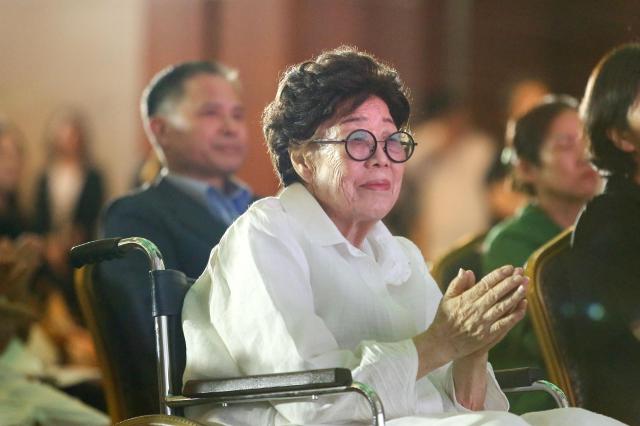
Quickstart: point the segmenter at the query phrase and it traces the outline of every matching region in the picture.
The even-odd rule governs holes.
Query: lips
[[[588,165],[587,167],[580,175],[582,179],[592,180],[593,179],[597,179],[599,175],[598,176],[598,172]]]
[[[389,180],[385,179],[382,179],[378,180],[374,180],[368,181],[362,185],[360,186],[366,189],[377,191],[386,191],[390,189],[391,188],[391,184]]]

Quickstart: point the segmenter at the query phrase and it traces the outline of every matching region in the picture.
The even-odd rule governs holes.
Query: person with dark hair
[[[589,163],[576,101],[568,96],[548,96],[542,102],[516,121],[511,149],[514,181],[517,188],[529,196],[529,203],[514,216],[493,227],[485,241],[484,271],[489,271],[503,264],[523,265],[533,252],[574,222],[583,205],[596,194],[599,188],[599,177]]]
[[[254,198],[249,188],[233,176],[245,161],[248,145],[248,134],[237,72],[220,63],[197,61],[183,63],[168,67],[157,74],[144,91],[141,101],[142,120],[148,137],[163,165],[163,171],[156,181],[112,202],[105,211],[103,222],[103,236],[108,237],[144,237],[155,243],[162,253],[166,267],[182,271],[189,277],[197,277],[205,267],[210,250],[216,245],[230,224],[245,211]],[[101,276],[114,288],[122,288],[122,298],[104,301],[116,311],[122,303],[132,306],[127,312],[138,312],[140,317],[129,320],[145,322],[150,304],[148,291],[141,292],[139,301],[126,296],[128,286],[144,288],[149,281],[146,262],[143,255],[136,254],[126,259],[108,262],[101,268]],[[155,377],[141,377],[135,373],[138,365],[154,365],[155,353],[122,354],[132,359],[131,385],[149,390],[148,380],[155,382]],[[140,338],[149,343],[141,346],[154,348],[152,327],[145,336],[128,335],[127,326],[123,323],[123,348],[137,348]],[[140,400],[132,402],[140,415],[156,412],[157,395],[141,393]]]
[[[605,55],[593,71],[587,85],[581,108],[594,164],[607,179],[604,192],[589,202],[577,221],[573,235],[571,281],[576,302],[575,317],[575,348],[581,361],[577,367],[591,378],[581,389],[585,406],[632,424],[640,424],[640,371],[637,367],[640,356],[640,264],[638,257],[640,250],[640,43],[622,45]]]
[[[599,188],[598,173],[591,167],[586,154],[586,143],[577,109],[577,101],[567,96],[547,96],[535,107],[515,121],[513,138],[510,142],[515,187],[529,196],[528,202],[516,215],[501,222],[490,230],[483,244],[483,267],[485,272],[504,264],[523,266],[532,253],[572,224],[584,204],[596,194]],[[513,368],[524,365],[544,368],[544,361],[530,320],[527,316],[490,352],[489,359],[495,368]],[[543,393],[509,395],[512,411],[520,413],[554,407],[552,399]]]
[[[287,70],[281,78],[275,100],[264,110],[263,128],[274,166],[284,188],[277,197],[267,197],[255,203],[230,228],[212,252],[207,268],[186,295],[182,315],[187,354],[184,380],[340,367],[349,368],[355,380],[370,384],[381,396],[390,425],[494,424],[523,425],[528,421],[554,425],[547,413],[538,414],[526,419],[504,412],[508,406],[487,362],[487,351],[524,316],[527,281],[520,267],[504,266],[477,282],[472,272],[461,270],[443,297],[416,246],[404,237],[393,237],[381,220],[398,199],[405,165],[417,145],[406,129],[409,112],[408,94],[396,71],[372,56],[350,47],[340,47]],[[202,421],[236,425],[335,424],[354,425],[371,420],[366,402],[356,396],[338,396],[316,401],[244,404],[227,407],[204,405],[187,409],[188,416]],[[558,424],[619,424],[578,409],[554,410]]]

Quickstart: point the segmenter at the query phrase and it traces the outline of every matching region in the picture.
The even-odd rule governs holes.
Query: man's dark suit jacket
[[[206,207],[180,190],[165,179],[161,179],[153,184],[134,193],[115,200],[106,210],[103,219],[103,237],[143,237],[155,243],[162,253],[166,269],[179,269],[189,277],[197,278],[205,268],[212,248],[217,244],[227,228],[226,224],[214,217]],[[118,321],[114,326],[119,330],[120,347],[119,354],[122,358],[118,364],[126,367],[130,373],[124,375],[134,395],[130,408],[135,415],[157,413],[158,395],[147,390],[155,386],[155,352],[144,349],[155,347],[153,329],[150,324],[143,335],[135,331],[133,324],[148,324],[151,313],[149,266],[145,256],[136,250],[123,259],[103,263],[100,269],[100,281],[109,289],[109,294],[99,295],[109,311],[116,314]],[[128,316],[119,315],[117,312],[133,312]]]

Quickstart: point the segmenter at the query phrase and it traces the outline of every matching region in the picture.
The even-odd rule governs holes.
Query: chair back
[[[571,289],[569,278],[569,269],[571,258],[571,236],[573,228],[569,228],[543,246],[532,254],[526,263],[526,275],[531,279],[528,291],[529,313],[543,356],[550,380],[564,390],[571,406],[581,406],[580,379],[575,365],[572,361],[568,349],[571,341],[572,325],[567,317],[566,312],[572,302]]]
[[[434,262],[430,273],[444,294],[450,282],[457,276],[460,268],[472,270],[477,278],[482,277],[482,244],[486,235],[486,231],[478,234],[465,237],[454,244],[454,246]]]
[[[89,264],[75,271],[75,289],[81,310],[86,324],[93,338],[98,362],[102,375],[102,381],[109,414],[113,423],[126,418],[126,413],[131,410],[126,402],[126,377],[118,367],[116,359],[112,354],[117,353],[117,348],[115,339],[107,337],[111,332],[110,328],[106,326],[108,317],[103,305],[98,302],[95,289],[96,281],[94,277],[96,270],[93,264]]]
[[[99,268],[90,264],[76,270],[75,285],[82,312],[95,343],[98,359],[103,376],[103,381],[109,414],[113,423],[141,415],[162,413],[159,397],[163,395],[158,383],[158,374],[162,372],[162,363],[171,362],[165,367],[169,374],[170,388],[180,390],[185,363],[185,346],[181,323],[181,311],[184,298],[191,283],[181,272],[170,270],[153,271],[152,288],[145,283],[125,290],[130,293],[122,295],[122,286],[116,292],[109,281],[100,279]],[[166,348],[160,350],[155,331],[154,318],[165,315],[168,333]],[[123,327],[127,328],[127,334],[139,336],[138,344],[133,347],[130,340],[124,338]],[[124,299],[136,301],[135,303],[122,303]]]

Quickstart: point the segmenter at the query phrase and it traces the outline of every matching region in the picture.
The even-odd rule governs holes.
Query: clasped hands
[[[493,271],[477,283],[473,272],[462,270],[449,286],[441,301],[433,321],[427,330],[413,338],[418,353],[419,361],[418,378],[447,363],[468,357],[486,361],[486,356],[490,348],[497,344],[525,314],[527,303],[525,298],[528,279],[524,276],[522,268],[515,268],[511,266],[504,266]]]

